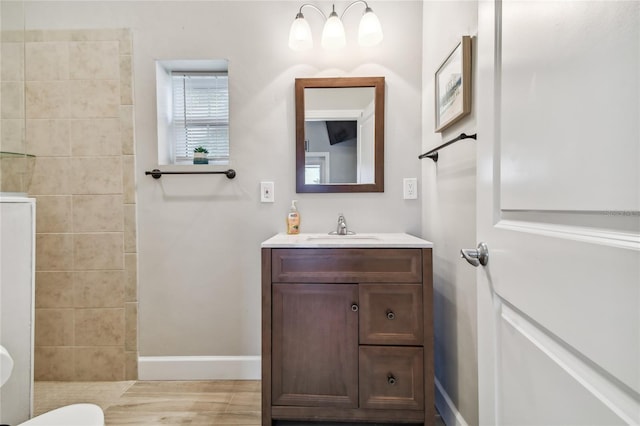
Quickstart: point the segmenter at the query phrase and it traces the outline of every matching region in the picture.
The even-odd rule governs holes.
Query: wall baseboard
[[[151,357],[138,357],[138,372],[139,380],[261,380],[261,356],[151,356]]]
[[[436,388],[435,397],[435,404],[437,409],[440,414],[442,419],[447,426],[468,426],[468,424],[446,392],[437,378],[435,378],[435,384]]]

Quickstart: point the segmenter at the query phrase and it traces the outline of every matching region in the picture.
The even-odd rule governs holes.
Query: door
[[[478,268],[478,352],[480,423],[486,425],[611,425],[640,423],[640,136],[640,2],[495,1],[479,1],[479,25],[477,49],[477,104],[478,142],[477,237],[489,246],[489,264]]]
[[[358,402],[358,284],[288,284],[273,284],[272,297],[272,405],[315,406],[357,408]]]

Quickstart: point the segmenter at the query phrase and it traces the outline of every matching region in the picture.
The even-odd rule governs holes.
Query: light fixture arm
[[[342,13],[340,17],[341,21],[347,11],[353,6],[359,3],[361,3],[365,5],[365,11],[370,9],[366,1],[362,0],[356,0],[349,4],[346,8]]]
[[[327,16],[323,13],[321,9],[320,9],[316,6],[312,4],[303,4],[300,8],[298,14],[296,15],[296,19],[297,18],[302,16],[302,9],[307,6],[308,6],[314,9],[322,15],[325,21],[327,20]],[[359,0],[357,1],[361,1],[363,0]]]

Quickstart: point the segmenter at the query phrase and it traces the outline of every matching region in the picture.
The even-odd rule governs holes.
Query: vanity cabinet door
[[[272,405],[357,408],[358,403],[358,286],[354,284],[272,284]]]
[[[423,319],[422,284],[361,284],[359,288],[360,310],[360,326],[359,335],[361,344],[376,345],[411,345],[418,346],[423,344],[424,337],[423,328]]]

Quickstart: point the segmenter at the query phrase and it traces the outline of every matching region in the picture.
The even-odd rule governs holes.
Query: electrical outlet
[[[417,188],[417,178],[403,178],[403,191],[404,199],[418,199]]]
[[[261,182],[260,184],[261,198],[261,202],[264,203],[272,203],[275,201],[274,192],[274,183],[272,182]]]

